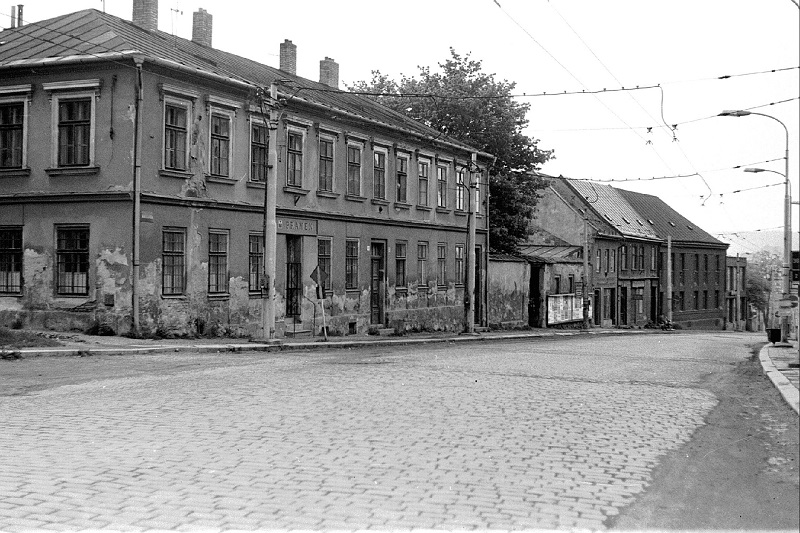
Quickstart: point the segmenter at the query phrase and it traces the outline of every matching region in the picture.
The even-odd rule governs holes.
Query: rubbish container
[[[768,337],[768,341],[773,343],[780,342],[781,338],[781,328],[769,328],[766,330]]]

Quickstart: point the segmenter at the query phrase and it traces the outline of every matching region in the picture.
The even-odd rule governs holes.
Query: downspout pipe
[[[142,57],[135,57],[134,61],[136,66],[136,76],[135,133],[134,158],[134,170],[132,190],[133,201],[132,226],[132,274],[131,278],[132,306],[132,333],[138,337],[140,330],[139,280],[140,258],[140,248],[141,196],[141,169],[143,126],[142,115],[144,98],[143,93],[142,70],[143,61]]]

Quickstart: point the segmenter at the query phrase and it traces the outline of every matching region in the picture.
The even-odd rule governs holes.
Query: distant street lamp
[[[724,116],[741,117],[751,115],[757,115],[771,119],[781,124],[785,131],[785,172],[783,175],[785,179],[784,222],[784,259],[783,272],[784,276],[783,283],[783,300],[788,299],[791,289],[791,278],[790,274],[791,262],[791,192],[789,178],[789,136],[788,129],[784,123],[776,117],[766,114],[744,110],[725,110],[717,116]],[[783,316],[781,324],[781,342],[788,342],[788,316]],[[766,171],[765,169],[745,169],[746,172],[756,172]],[[800,346],[800,337],[797,344]]]

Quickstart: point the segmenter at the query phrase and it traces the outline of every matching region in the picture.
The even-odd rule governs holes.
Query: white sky
[[[776,121],[762,117],[715,117],[722,110],[748,108],[800,96],[800,70],[720,79],[716,77],[800,66],[800,9],[790,0],[498,0],[501,8],[492,0],[403,0],[392,2],[369,0],[295,0],[283,1],[159,0],[159,29],[190,39],[192,13],[202,6],[213,15],[213,46],[277,67],[279,44],[288,37],[298,46],[298,75],[318,80],[320,59],[329,56],[339,62],[341,86],[370,77],[374,68],[393,76],[418,74],[417,65],[434,66],[449,57],[449,47],[482,61],[485,71],[518,84],[516,93],[549,93],[656,85],[663,86],[663,117],[668,125],[678,124],[675,142],[662,121],[661,90],[653,89],[600,94],[532,97],[527,134],[540,140],[540,147],[555,150],[556,158],[543,167],[543,172],[578,179],[643,179],[639,182],[619,182],[615,186],[656,195],[705,230],[733,244],[728,253],[756,251],[754,243],[729,235],[734,232],[783,228],[783,185],[739,192],[732,191],[784,182],[783,176],[770,172],[753,174],[730,168],[741,164],[784,172],[785,131]],[[24,2],[24,19],[33,22],[82,9],[97,9],[130,20],[133,0],[12,0],[13,4]],[[796,100],[752,110],[772,115],[788,126],[792,198],[800,200],[798,120],[800,106]],[[655,181],[647,178],[696,173],[704,176]],[[11,3],[0,14],[0,26],[7,27]],[[798,206],[793,207],[793,233],[798,229]]]

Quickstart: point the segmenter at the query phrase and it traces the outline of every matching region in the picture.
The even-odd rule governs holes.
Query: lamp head
[[[745,167],[744,172],[751,173],[758,173],[763,172],[766,170],[759,168],[746,168]]]

